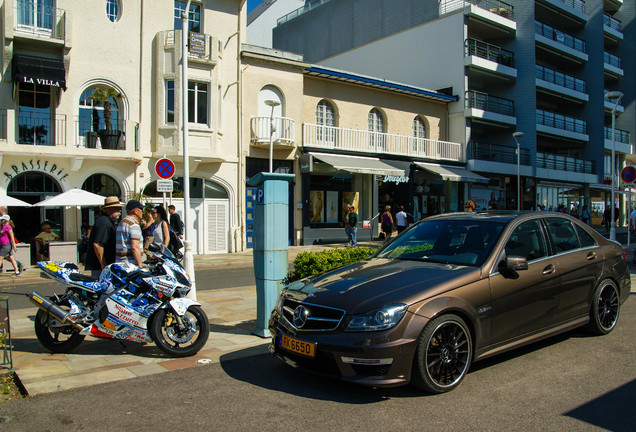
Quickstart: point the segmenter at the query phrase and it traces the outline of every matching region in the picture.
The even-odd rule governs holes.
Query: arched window
[[[368,119],[369,142],[370,148],[373,151],[384,150],[384,119],[381,113],[376,107],[369,112]]]
[[[335,111],[333,106],[328,100],[321,100],[316,107],[316,115],[317,133],[316,138],[319,144],[330,146],[335,146],[335,138],[336,134],[335,125]]]
[[[424,140],[426,137],[426,126],[424,120],[418,116],[413,119],[413,135],[414,139],[413,150],[417,153],[426,153],[426,141]]]
[[[118,21],[119,17],[119,0],[106,0],[106,12],[108,19],[112,22],[114,22]]]
[[[117,196],[121,201],[122,197],[122,193],[121,188],[115,179],[108,175],[102,174],[94,174],[86,179],[82,186],[83,190],[107,197],[108,196]]]
[[[216,199],[228,199],[229,197],[228,193],[223,186],[213,181],[200,178],[190,178],[190,198],[199,199],[203,198]],[[175,198],[182,198],[184,195],[183,187],[184,181],[183,177],[174,177],[173,180],[174,189],[172,195]],[[146,186],[143,191],[143,195],[151,197],[159,197],[163,196],[163,193],[157,192],[156,181],[153,181]]]
[[[91,86],[84,91],[80,97],[79,104],[78,123],[79,143],[87,147],[94,148],[96,144],[97,133],[102,130],[109,129],[119,131],[123,130],[123,123],[121,120],[119,102],[120,97],[118,93],[110,87],[100,86]]]

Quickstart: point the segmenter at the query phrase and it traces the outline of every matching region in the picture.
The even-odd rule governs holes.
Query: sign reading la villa
[[[63,181],[68,177],[68,173],[63,173],[64,169],[59,167],[55,163],[51,163],[47,160],[43,161],[40,159],[32,159],[27,162],[23,162],[19,164],[15,164],[11,165],[11,169],[3,172],[5,178],[9,181],[18,175],[30,171],[40,171],[57,177],[59,181]]]
[[[59,81],[56,81],[43,78],[35,78],[24,76],[23,78],[23,82],[25,83],[42,85],[56,87],[60,87],[60,85]]]

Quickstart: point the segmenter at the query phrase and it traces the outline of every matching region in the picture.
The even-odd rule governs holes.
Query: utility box
[[[257,324],[251,333],[263,337],[269,337],[268,322],[270,316],[288,273],[288,231],[289,225],[288,214],[288,195],[289,185],[294,179],[294,174],[268,173],[260,173],[247,181],[247,185],[257,188],[256,192],[253,233],[253,240],[254,244],[253,257],[255,277],[257,292]]]

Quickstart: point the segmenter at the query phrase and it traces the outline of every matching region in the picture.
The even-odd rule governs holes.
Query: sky
[[[261,0],[247,0],[247,10],[248,14],[257,6],[263,1]]]

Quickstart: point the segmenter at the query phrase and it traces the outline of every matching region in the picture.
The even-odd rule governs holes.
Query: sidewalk
[[[208,316],[211,330],[209,339],[201,351],[195,356],[180,359],[168,358],[151,343],[146,345],[87,337],[71,354],[52,354],[42,347],[35,337],[33,321],[37,308],[10,310],[14,370],[30,395],[52,392],[192,367],[213,362],[219,362],[221,357],[225,359],[245,357],[267,352],[269,340],[250,334],[256,319],[256,285],[197,292],[197,299]],[[195,269],[222,267],[253,267],[252,250],[230,254],[194,255]],[[298,254],[305,251],[318,251],[335,247],[345,247],[341,244],[311,246],[289,247],[288,257],[290,264]],[[11,283],[20,284],[42,281],[39,269],[35,266],[16,278],[11,278]],[[359,246],[369,246],[372,244],[364,243]]]

